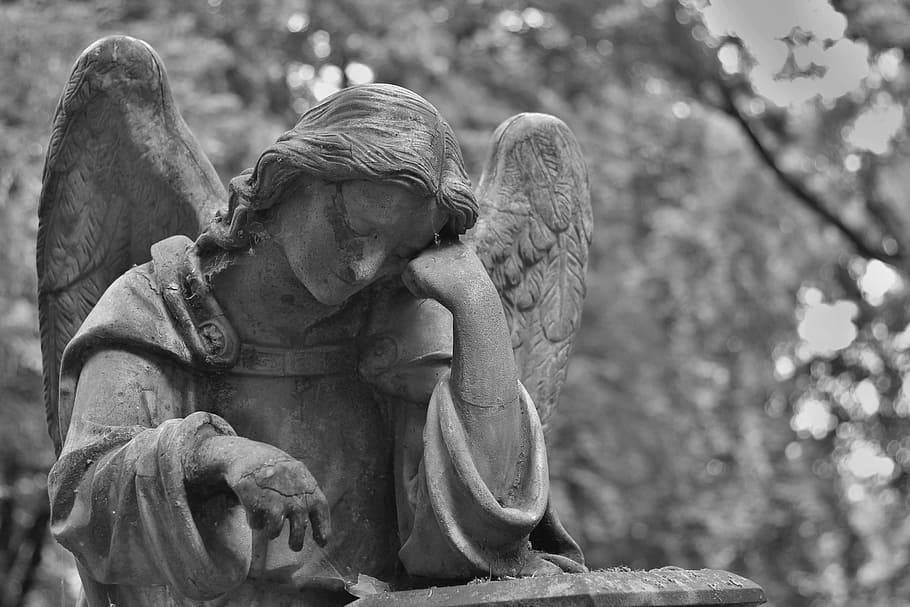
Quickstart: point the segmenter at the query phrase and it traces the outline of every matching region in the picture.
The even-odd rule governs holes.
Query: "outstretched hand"
[[[214,436],[204,441],[198,450],[196,460],[200,466],[224,481],[246,509],[250,525],[255,529],[263,529],[272,540],[280,535],[286,519],[290,525],[289,546],[294,552],[302,549],[308,524],[312,523],[314,540],[321,546],[325,546],[331,534],[330,516],[327,502],[315,479],[305,465],[278,448],[267,444],[238,437]],[[203,476],[197,469],[194,475]]]

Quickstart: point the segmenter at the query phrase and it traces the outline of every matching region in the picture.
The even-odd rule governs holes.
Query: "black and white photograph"
[[[0,0],[0,607],[910,607],[910,0]]]

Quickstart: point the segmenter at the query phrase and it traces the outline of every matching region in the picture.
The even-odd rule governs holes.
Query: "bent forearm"
[[[454,324],[453,356],[450,383],[457,411],[465,431],[476,469],[495,497],[503,497],[510,489],[515,479],[520,439],[519,425],[520,421],[518,376],[511,345],[511,340],[499,295],[483,264],[469,245],[455,241],[425,251],[409,263],[401,279],[415,297],[435,299],[452,313]]]
[[[451,374],[451,385],[458,411],[464,425],[479,473],[497,498],[510,486],[517,458],[519,430],[519,396],[518,377],[509,334],[501,304],[495,289],[479,290],[478,294],[450,307],[454,322],[454,346]]]

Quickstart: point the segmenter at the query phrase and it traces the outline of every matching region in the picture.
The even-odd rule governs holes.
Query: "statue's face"
[[[418,195],[402,186],[361,181],[333,183],[319,181],[293,192],[279,204],[275,237],[285,254],[296,276],[319,302],[336,306],[380,277],[402,272],[408,262],[431,243],[446,221],[446,213],[432,201]]]

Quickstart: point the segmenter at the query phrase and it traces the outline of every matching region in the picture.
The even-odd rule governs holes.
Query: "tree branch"
[[[890,226],[892,233],[907,234],[905,222],[881,196],[878,188],[880,172],[880,164],[875,154],[871,152],[864,152],[862,159],[862,167],[858,174],[859,187],[865,199],[868,212],[883,226]]]
[[[901,266],[904,258],[901,253],[889,253],[879,246],[875,246],[867,241],[860,232],[848,225],[800,180],[783,169],[775,155],[764,143],[750,120],[741,112],[736,103],[731,89],[722,79],[717,80],[723,100],[722,110],[736,121],[758,155],[777,177],[779,181],[801,204],[837,230],[853,247],[857,253],[865,257],[877,259],[889,264]]]

